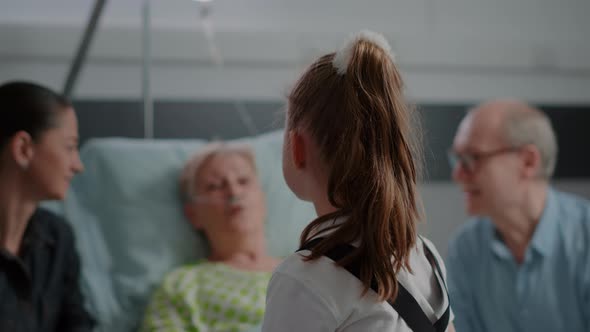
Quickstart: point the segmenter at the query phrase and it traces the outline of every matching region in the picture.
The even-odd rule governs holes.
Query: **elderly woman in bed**
[[[189,222],[206,236],[210,249],[210,255],[206,260],[180,268],[167,275],[161,286],[155,293],[147,310],[143,325],[143,331],[183,330],[194,331],[244,331],[261,324],[264,312],[266,288],[273,269],[278,264],[278,260],[268,255],[265,244],[264,222],[266,215],[265,197],[257,176],[253,152],[245,146],[233,146],[221,143],[212,143],[195,155],[186,165],[181,175],[180,186],[184,202],[184,212]]]

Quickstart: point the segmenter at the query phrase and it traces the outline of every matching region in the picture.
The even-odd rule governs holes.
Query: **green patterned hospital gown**
[[[203,262],[198,264],[182,267],[167,275],[159,289],[154,293],[146,312],[141,331],[193,331],[206,332],[245,331],[261,324],[265,308],[266,289],[272,272],[255,272],[239,270],[222,263]]]

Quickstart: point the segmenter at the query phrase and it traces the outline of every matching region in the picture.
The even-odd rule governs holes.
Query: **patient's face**
[[[210,238],[221,232],[244,233],[263,231],[266,214],[265,198],[254,167],[248,158],[238,153],[223,153],[214,156],[206,162],[199,170],[196,177],[196,195],[195,206],[192,223],[196,227],[203,230]]]

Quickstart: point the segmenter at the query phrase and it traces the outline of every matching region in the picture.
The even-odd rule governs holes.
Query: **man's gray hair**
[[[558,147],[556,136],[549,118],[541,111],[533,109],[528,111],[516,110],[509,110],[505,120],[505,136],[507,143],[514,147],[518,147],[529,144],[536,146],[539,151],[541,158],[541,168],[538,176],[548,181],[552,177],[557,163]]]

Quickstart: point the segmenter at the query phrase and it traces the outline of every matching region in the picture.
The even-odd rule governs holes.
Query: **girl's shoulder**
[[[312,261],[306,260],[305,255],[309,254],[309,251],[300,251],[289,256],[275,269],[269,285],[269,295],[277,302],[288,302],[293,296],[302,297],[315,304],[309,303],[305,306],[321,305],[325,312],[335,319],[336,324],[342,323],[356,307],[363,291],[362,285],[355,277],[346,270],[335,265],[333,261],[326,257],[321,257]]]

